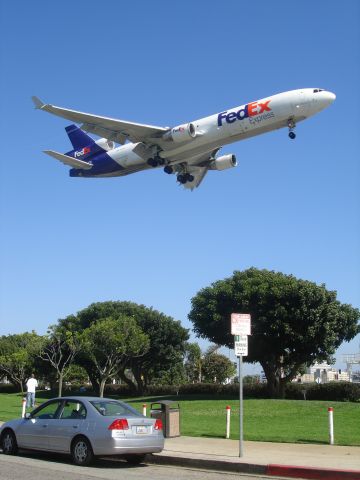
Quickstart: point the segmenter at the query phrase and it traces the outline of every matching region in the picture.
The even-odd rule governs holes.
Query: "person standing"
[[[38,383],[35,377],[34,373],[33,373],[26,383],[27,389],[27,407],[32,407],[32,409],[35,405],[35,396],[36,388],[38,387]]]

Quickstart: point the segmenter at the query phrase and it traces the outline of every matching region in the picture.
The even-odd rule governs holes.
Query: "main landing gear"
[[[174,170],[172,166],[168,165],[164,167],[164,172],[168,174],[170,174],[174,173]]]
[[[294,130],[296,126],[294,120],[290,119],[288,122],[289,134],[288,134],[290,139],[295,139],[296,137],[296,133],[295,135]]]
[[[150,158],[147,160],[147,164],[150,166],[155,167],[159,166],[164,165],[165,162],[166,161],[159,156],[157,155],[152,158]]]
[[[181,173],[177,175],[177,179],[180,184],[184,184],[188,182],[192,182],[194,180],[194,176],[189,173]]]

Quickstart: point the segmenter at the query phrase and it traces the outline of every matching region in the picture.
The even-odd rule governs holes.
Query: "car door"
[[[55,422],[63,401],[59,400],[52,400],[41,406],[32,412],[30,417],[26,419],[16,433],[19,447],[43,450],[52,450],[52,448],[50,439],[52,423]]]
[[[81,401],[73,399],[75,400],[65,400],[60,411],[58,419],[51,424],[51,430],[52,444],[55,451],[70,453],[71,442],[76,434],[83,431],[86,420],[87,412],[84,405]]]

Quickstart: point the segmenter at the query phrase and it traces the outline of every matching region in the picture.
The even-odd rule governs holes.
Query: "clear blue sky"
[[[275,270],[320,283],[337,292],[340,301],[360,307],[359,75],[359,44],[360,5],[358,1],[253,1],[195,2],[143,1],[121,2],[115,1],[1,1],[1,240],[1,335],[34,329],[44,334],[48,325],[95,302],[107,300],[128,300],[152,306],[181,321],[186,328],[192,327],[187,319],[191,298],[201,288],[250,266]],[[209,173],[200,188],[190,193],[177,186],[174,177],[157,170],[114,179],[69,179],[67,168],[41,152],[46,148],[66,152],[71,147],[63,129],[69,122],[32,109],[31,94],[56,105],[138,122],[163,126],[176,125],[279,92],[304,87],[321,87],[336,93],[338,99],[331,107],[297,127],[297,139],[290,142],[285,129],[225,147],[223,153],[236,153],[239,165],[236,169]],[[357,353],[360,337],[340,348],[339,353]]]

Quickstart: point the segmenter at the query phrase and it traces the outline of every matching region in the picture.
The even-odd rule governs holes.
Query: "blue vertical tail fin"
[[[90,136],[85,133],[85,132],[75,125],[71,125],[65,128],[65,129],[68,136],[72,144],[74,150],[79,150],[85,147],[93,145],[95,142]]]

